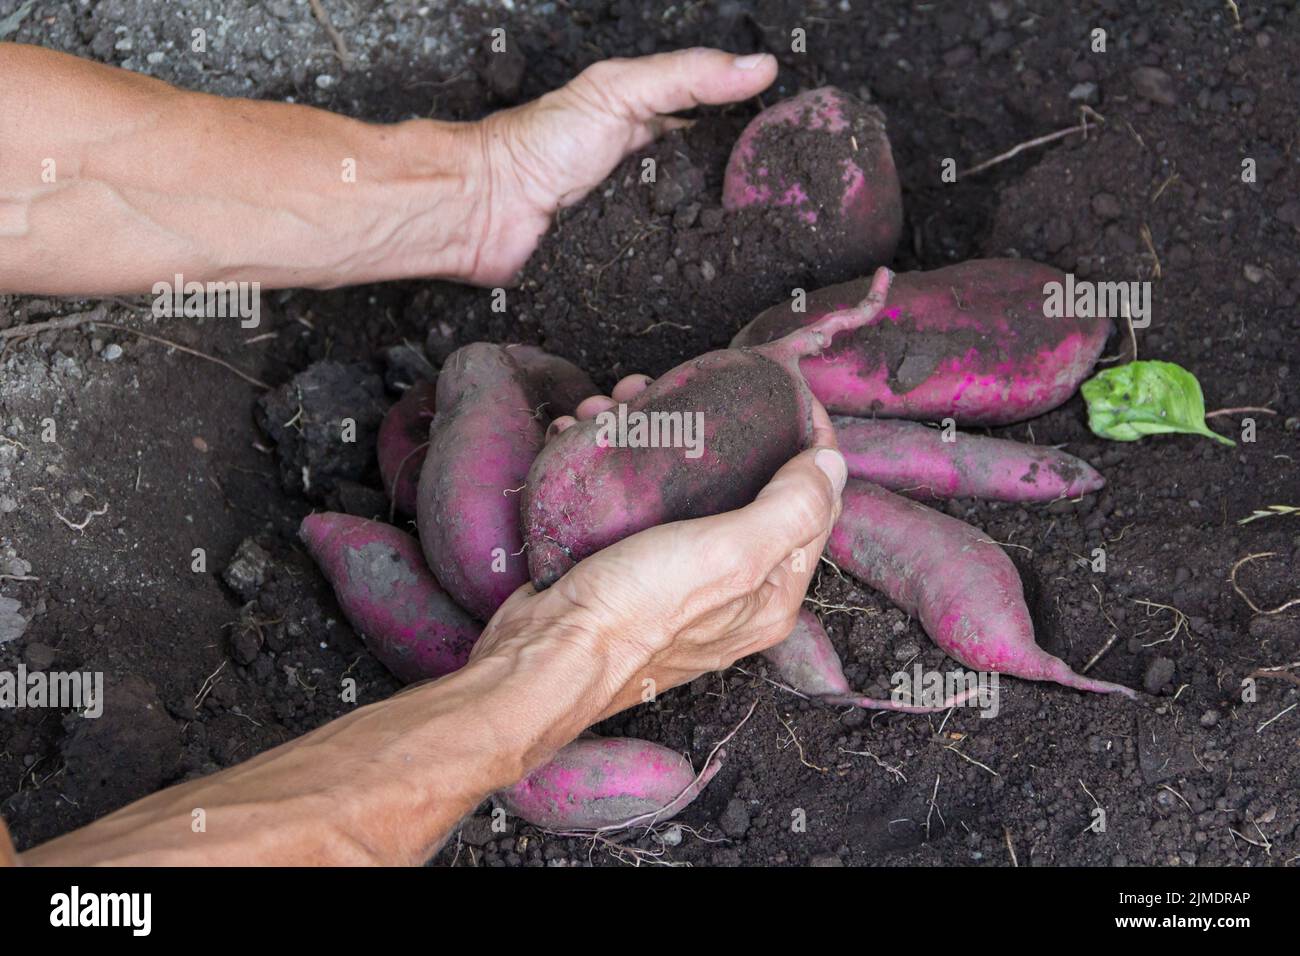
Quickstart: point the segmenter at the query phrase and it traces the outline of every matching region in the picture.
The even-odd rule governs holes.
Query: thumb
[[[840,496],[847,479],[847,468],[844,458],[836,448],[814,447],[799,454],[779,470],[751,504],[715,518],[722,534],[734,534],[736,539],[749,542],[754,560],[771,568],[788,557],[792,551],[827,533],[838,518],[841,505]]]
[[[642,123],[660,114],[679,112],[703,104],[720,104],[743,100],[756,95],[772,83],[777,73],[777,62],[771,54],[736,55],[710,48],[693,48],[631,59],[611,59],[592,64],[573,83],[589,88],[595,98],[626,118]]]

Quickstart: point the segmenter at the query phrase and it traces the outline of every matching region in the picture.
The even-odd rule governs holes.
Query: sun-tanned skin
[[[559,207],[579,200],[625,156],[680,121],[666,115],[700,104],[744,100],[770,85],[777,71],[773,58],[694,50],[596,64],[559,91],[467,125],[420,120],[388,126],[371,125],[302,106],[217,98],[37,48],[0,43],[0,291],[58,294],[137,293],[180,272],[187,281],[258,281],[267,286],[328,286],[426,275],[487,285],[512,281]],[[459,820],[493,790],[509,785],[597,720],[640,702],[647,678],[660,692],[774,644],[788,635],[838,508],[846,470],[824,412],[817,406],[815,445],[783,467],[750,505],[727,514],[662,526],[634,535],[582,562],[543,594],[523,586],[493,617],[466,668],[439,681],[415,686],[221,773],[169,788],[16,858],[0,823],[0,864],[417,864],[430,857]],[[641,375],[578,408],[585,419],[647,387]],[[355,161],[355,183],[342,175],[348,160]],[[201,833],[192,826],[196,809],[205,812]]]

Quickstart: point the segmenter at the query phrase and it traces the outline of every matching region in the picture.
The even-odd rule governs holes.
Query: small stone
[[[328,74],[321,74],[316,77],[315,82],[318,88],[325,90],[330,89],[336,82],[334,77]]]
[[[461,826],[460,837],[462,841],[472,846],[481,847],[499,837],[509,837],[512,833],[512,828],[499,833],[493,831],[493,818],[488,815],[481,815],[468,817]]]
[[[236,630],[231,637],[231,654],[237,663],[246,666],[256,660],[262,645],[262,640],[255,627],[245,626]]]
[[[1243,268],[1244,277],[1253,284],[1258,284],[1264,279],[1266,274],[1262,268],[1252,264],[1246,264]]]
[[[26,649],[24,659],[28,667],[33,670],[43,671],[49,669],[56,657],[56,651],[52,646],[37,642],[29,645]]]
[[[819,855],[811,859],[809,863],[810,867],[821,867],[842,868],[844,864],[840,857],[833,855]]]
[[[683,837],[682,828],[678,825],[673,825],[658,833],[658,838],[663,845],[670,847],[675,847],[680,845]]]
[[[121,358],[123,354],[123,349],[118,343],[110,343],[103,348],[102,357],[107,361],[115,361]]]
[[[1068,94],[1068,98],[1073,101],[1077,101],[1087,103],[1096,103],[1098,87],[1095,82],[1081,82],[1072,87]]]
[[[20,613],[21,605],[17,600],[0,594],[0,645],[20,638],[26,629],[28,622]]]
[[[904,661],[909,660],[919,655],[920,649],[915,643],[909,642],[905,642],[894,649],[893,655],[896,660]]]
[[[1160,105],[1173,106],[1177,104],[1177,92],[1172,78],[1163,70],[1152,67],[1141,67],[1133,72],[1131,79],[1135,90],[1142,98]]]
[[[1175,665],[1172,659],[1162,656],[1154,659],[1148,666],[1143,679],[1144,687],[1148,693],[1155,694],[1172,681],[1175,673]]]
[[[18,502],[12,495],[0,495],[0,513],[10,513],[14,511],[18,508]]]
[[[707,260],[703,260],[700,267],[701,277],[707,282],[711,282],[716,278],[717,272],[713,264]]]
[[[739,838],[743,837],[750,827],[750,815],[747,807],[743,799],[732,797],[719,819],[719,826],[728,837]]]
[[[1104,221],[1114,220],[1122,214],[1123,209],[1119,199],[1110,193],[1102,192],[1093,196],[1091,202],[1092,211]]]
[[[0,575],[11,576],[9,577],[20,578],[30,575],[33,566],[27,561],[19,557],[15,556],[6,558],[0,559]]]
[[[223,581],[244,601],[252,600],[265,582],[266,571],[271,559],[269,553],[252,538],[246,538],[241,544],[234,557],[222,574]]]
[[[162,51],[153,51],[148,54],[146,58],[147,62],[151,65],[158,65],[165,61],[167,55]]]
[[[1202,714],[1199,721],[1201,726],[1207,728],[1214,727],[1218,723],[1220,715],[1216,709],[1209,709]]]

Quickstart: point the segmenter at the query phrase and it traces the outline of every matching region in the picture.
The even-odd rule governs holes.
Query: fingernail
[[[829,448],[823,448],[816,453],[815,462],[831,482],[837,494],[842,492],[847,480],[847,466],[844,458],[839,451]]]
[[[751,54],[738,57],[735,59],[733,64],[736,69],[743,70],[751,70],[757,67],[763,62],[767,54]]]

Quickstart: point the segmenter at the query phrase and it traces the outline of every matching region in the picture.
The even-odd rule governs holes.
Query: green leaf
[[[1202,390],[1194,375],[1176,364],[1159,361],[1135,361],[1128,364],[1103,371],[1082,385],[1081,391],[1088,407],[1090,428],[1099,437],[1119,441],[1135,441],[1148,434],[1179,432],[1203,435],[1230,446],[1235,446],[1235,442],[1210,430],[1206,424]]]

